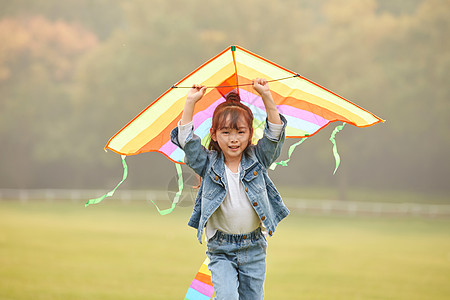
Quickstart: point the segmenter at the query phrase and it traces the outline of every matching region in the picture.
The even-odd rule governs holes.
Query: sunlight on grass
[[[110,200],[92,207],[84,208],[81,203],[61,202],[42,202],[22,204],[15,202],[0,202],[0,299],[182,299],[188,287],[204,258],[205,246],[196,242],[195,231],[186,225],[192,208],[178,208],[169,216],[159,216],[154,208],[143,202],[124,205]],[[269,239],[268,258],[268,273],[266,283],[266,299],[448,299],[450,295],[448,280],[450,273],[450,221],[440,219],[333,217],[292,214],[279,225],[275,236]]]

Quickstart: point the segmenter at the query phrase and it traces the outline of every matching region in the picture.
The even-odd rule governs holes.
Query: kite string
[[[252,83],[247,83],[243,84],[229,85],[209,86],[206,86],[206,88],[228,88],[232,87],[249,86],[254,84]],[[266,81],[268,82],[272,82],[284,80],[297,77],[300,77],[299,73],[295,75],[277,79],[269,80]],[[193,87],[183,86],[179,86],[173,85],[172,88],[191,88]]]

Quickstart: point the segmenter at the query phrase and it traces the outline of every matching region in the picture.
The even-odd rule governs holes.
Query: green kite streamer
[[[296,143],[290,146],[288,152],[288,159],[283,161],[275,162],[269,167],[269,169],[274,170],[279,165],[283,166],[287,166],[287,163],[290,161],[291,157],[292,154],[296,147],[302,143],[308,138],[306,137],[304,138],[303,138]]]
[[[182,193],[183,187],[183,182],[182,169],[180,164],[175,164],[177,170],[178,178],[178,187],[179,189],[175,196],[171,206],[170,208],[162,210],[161,211],[153,200],[151,201],[155,206],[160,214],[161,215],[166,215],[172,212],[179,201],[180,197]]]
[[[346,123],[341,124],[343,125],[338,125],[333,131],[329,139],[333,144],[333,152],[335,159],[336,164],[335,169],[333,173],[333,175],[335,174],[340,164],[340,157],[337,148],[335,137],[338,132],[342,130]]]
[[[126,156],[127,155],[121,155],[123,167],[124,171],[122,180],[120,181],[114,189],[109,192],[98,198],[88,200],[86,204],[85,203],[85,207],[89,206],[91,204],[96,204],[100,202],[107,197],[111,197],[119,186],[124,182],[127,177],[128,173],[128,168],[125,160]]]

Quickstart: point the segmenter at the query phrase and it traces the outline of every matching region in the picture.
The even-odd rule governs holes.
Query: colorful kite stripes
[[[184,300],[210,300],[214,293],[214,289],[211,280],[211,273],[208,268],[209,260],[210,259],[206,258],[192,282],[185,296]]]
[[[205,95],[196,105],[193,118],[194,124],[194,133],[200,137],[205,146],[208,141],[212,115],[215,108],[225,100],[224,95],[235,89],[240,95],[243,103],[249,106],[254,115],[255,142],[262,136],[266,115],[263,103],[260,97],[253,89],[251,83],[254,78],[264,78],[270,81],[271,92],[278,109],[287,118],[286,138],[302,138],[313,135],[332,122],[341,121],[359,127],[365,127],[373,125],[383,120],[359,106],[296,73],[274,63],[239,46],[231,46],[220,53],[205,63],[174,85],[146,108],[127,124],[109,140],[105,148],[123,155],[134,155],[146,152],[160,152],[174,162],[183,164],[184,152],[173,144],[170,140],[170,132],[177,124],[181,117],[187,93],[186,89],[176,87],[188,87],[194,84],[201,84],[209,87]]]

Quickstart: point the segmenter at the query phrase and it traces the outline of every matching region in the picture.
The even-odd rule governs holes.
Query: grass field
[[[19,299],[182,299],[192,279],[204,258],[205,246],[196,242],[195,231],[186,225],[191,208],[179,208],[168,216],[159,216],[153,207],[144,202],[125,205],[107,200],[100,204],[84,208],[82,203],[64,202],[0,202],[0,300]],[[266,282],[266,299],[409,299],[450,299],[450,220],[406,218],[307,216],[293,213],[281,223],[273,237],[269,239],[268,258],[268,272]]]

